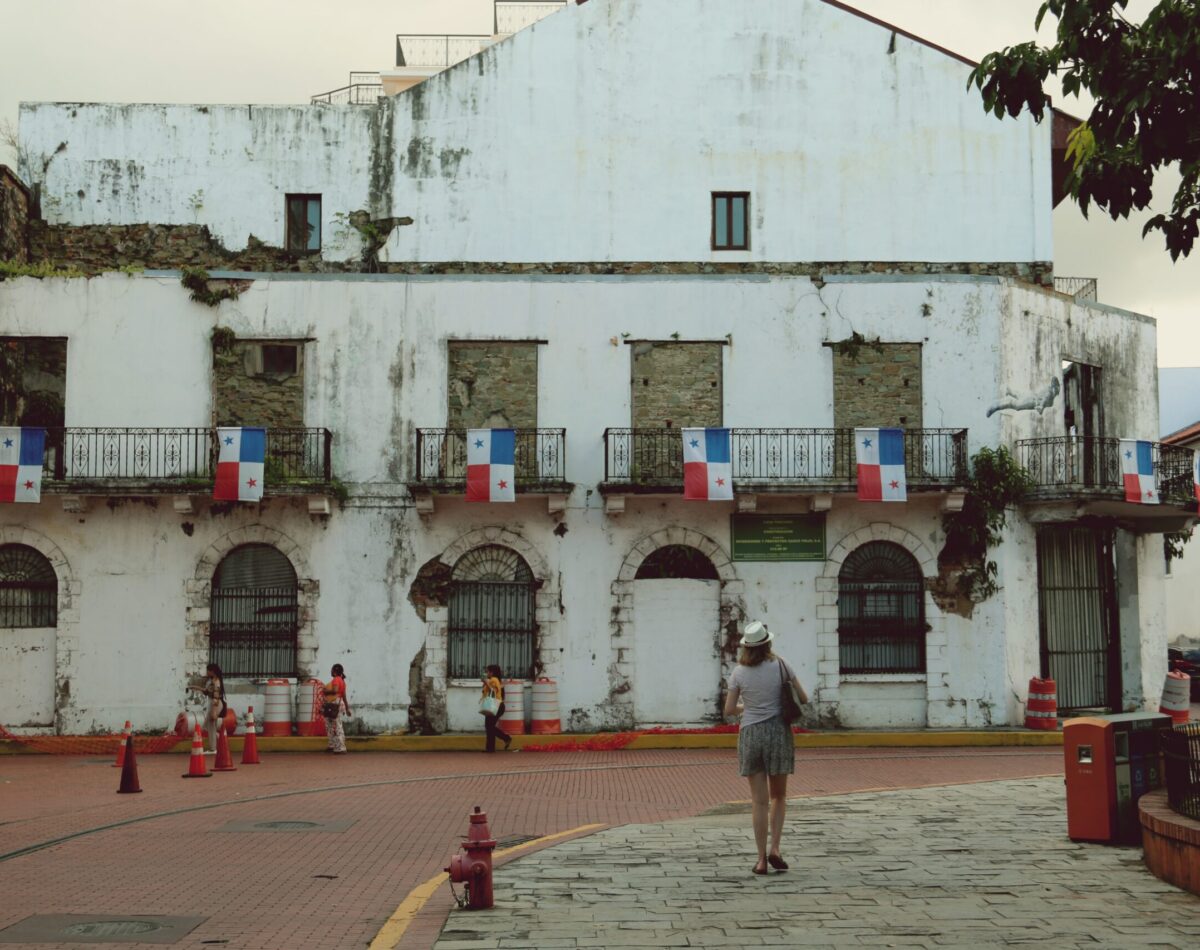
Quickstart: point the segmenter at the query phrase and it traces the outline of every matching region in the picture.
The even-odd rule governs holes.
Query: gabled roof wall
[[[52,159],[45,172],[23,169],[57,203],[44,208],[50,220],[76,224],[206,222],[228,247],[242,247],[251,233],[270,243],[282,242],[284,193],[321,192],[326,220],[326,257],[339,252],[331,215],[366,207],[375,217],[412,216],[415,225],[396,229],[384,254],[393,261],[1046,261],[1051,259],[1050,129],[1027,118],[998,122],[966,87],[967,63],[824,0],[591,0],[558,13],[377,108],[34,104],[22,107],[21,136],[31,155]],[[750,191],[752,212],[751,247],[746,253],[710,250],[710,191]],[[358,247],[352,235],[340,252],[351,257]]]

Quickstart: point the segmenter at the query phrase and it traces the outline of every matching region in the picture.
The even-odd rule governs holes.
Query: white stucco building
[[[0,564],[27,565],[0,603],[0,680],[24,712],[14,725],[75,731],[173,720],[186,681],[219,657],[242,707],[269,676],[308,677],[343,662],[364,728],[476,729],[477,668],[486,661],[558,681],[565,729],[714,721],[743,622],[764,619],[814,695],[813,720],[830,725],[968,727],[1020,723],[1028,678],[1049,672],[1069,708],[1135,708],[1157,700],[1166,661],[1161,533],[1191,521],[1176,455],[1155,448],[1160,506],[1125,503],[1115,439],[1156,436],[1155,329],[1151,319],[1053,292],[1050,214],[1056,189],[1050,128],[988,116],[967,89],[964,60],[824,0],[597,0],[573,5],[376,107],[24,104],[19,131],[45,222],[30,228],[32,256],[147,263],[144,273],[0,282],[0,339],[26,359],[6,424],[34,424],[32,405],[55,404],[40,505],[0,505]],[[997,446],[1012,450],[1036,483],[994,550],[999,592],[979,602],[960,595],[944,522],[962,512],[968,457]],[[260,506],[211,503],[211,427],[225,423],[268,427],[267,496]],[[465,503],[464,429],[517,429],[517,503]],[[909,501],[891,504],[857,501],[853,428],[904,428]],[[680,427],[730,427],[735,502],[683,501]],[[206,255],[211,287],[240,291],[210,307],[190,299],[173,268]],[[223,247],[196,243],[203,226]]]

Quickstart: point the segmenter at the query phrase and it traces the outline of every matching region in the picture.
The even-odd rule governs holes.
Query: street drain
[[[66,936],[118,937],[138,936],[158,931],[162,929],[161,925],[152,921],[142,920],[102,920],[100,921],[87,921],[70,925],[62,929],[62,934]]]
[[[508,848],[517,846],[538,839],[541,835],[510,835],[497,839],[497,848]]]
[[[251,832],[334,833],[344,832],[354,824],[356,820],[333,820],[329,821],[288,819],[276,819],[272,820],[231,820],[215,830],[222,832]]]

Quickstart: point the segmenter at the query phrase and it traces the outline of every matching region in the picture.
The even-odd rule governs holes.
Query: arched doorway
[[[718,572],[709,557],[692,546],[670,543],[654,550],[639,565],[633,584],[633,664],[632,689],[635,718],[638,724],[695,724],[711,721],[716,714],[721,681],[720,651],[721,587]]]
[[[262,543],[248,543],[234,548],[222,559],[213,575],[210,624],[209,662],[217,663],[227,677],[297,676],[297,655],[299,607],[297,574],[289,559],[273,545]]]
[[[0,682],[5,698],[0,720],[8,727],[36,730],[54,729],[55,724],[55,693],[57,634],[58,578],[49,559],[32,547],[22,544],[0,544],[0,672]]]
[[[448,679],[477,679],[482,669],[489,664],[500,665],[506,677],[529,679],[535,675],[536,643],[537,630],[535,597],[537,586],[530,566],[515,550],[499,545],[485,545],[468,550],[453,566],[448,615]]]
[[[841,674],[924,673],[926,669],[926,630],[924,612],[924,583],[919,562],[899,544],[886,541],[871,541],[853,550],[846,558],[838,575],[838,618],[839,668]]]

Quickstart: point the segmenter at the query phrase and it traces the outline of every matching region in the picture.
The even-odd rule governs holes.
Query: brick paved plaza
[[[140,757],[141,795],[117,795],[118,773],[107,760],[42,756],[0,756],[0,889],[0,933],[34,915],[173,915],[203,919],[173,946],[247,948],[365,948],[408,894],[443,868],[466,829],[470,807],[481,804],[501,845],[599,822],[613,828],[596,836],[554,843],[543,851],[501,863],[496,884],[505,909],[485,916],[498,927],[511,911],[515,893],[540,886],[540,866],[581,859],[583,846],[607,850],[610,834],[666,842],[672,835],[640,829],[697,816],[748,797],[732,750],[694,749],[644,752],[511,754],[485,757],[477,753],[360,754],[334,758],[317,754],[265,755],[263,765],[192,782],[180,779],[188,760],[179,754]],[[848,792],[1061,774],[1059,749],[825,749],[800,752],[791,794],[822,797],[821,807],[868,808],[866,799],[827,799]],[[678,830],[676,844],[656,846],[675,865],[684,859],[733,888],[759,884],[759,894],[798,886],[805,874],[750,881],[747,857],[748,816],[698,819],[697,828],[719,828],[720,848],[696,847],[691,823],[661,826]],[[398,945],[404,948],[432,947],[453,904],[445,885],[420,910]],[[1061,816],[1053,818],[1053,801],[1039,806],[1038,838],[1051,850],[1063,845]],[[859,855],[890,846],[886,835],[874,836],[868,823],[855,821]],[[1171,893],[1138,871],[1147,894]],[[798,804],[792,813],[803,830],[811,807]],[[1060,799],[1058,782],[1050,780],[1043,798]],[[502,946],[535,946],[514,933]],[[1131,862],[1135,852],[1098,850]],[[269,829],[259,823],[312,823]],[[104,943],[137,948],[146,943]],[[42,942],[27,946],[79,946]],[[811,829],[793,839],[812,839]]]

